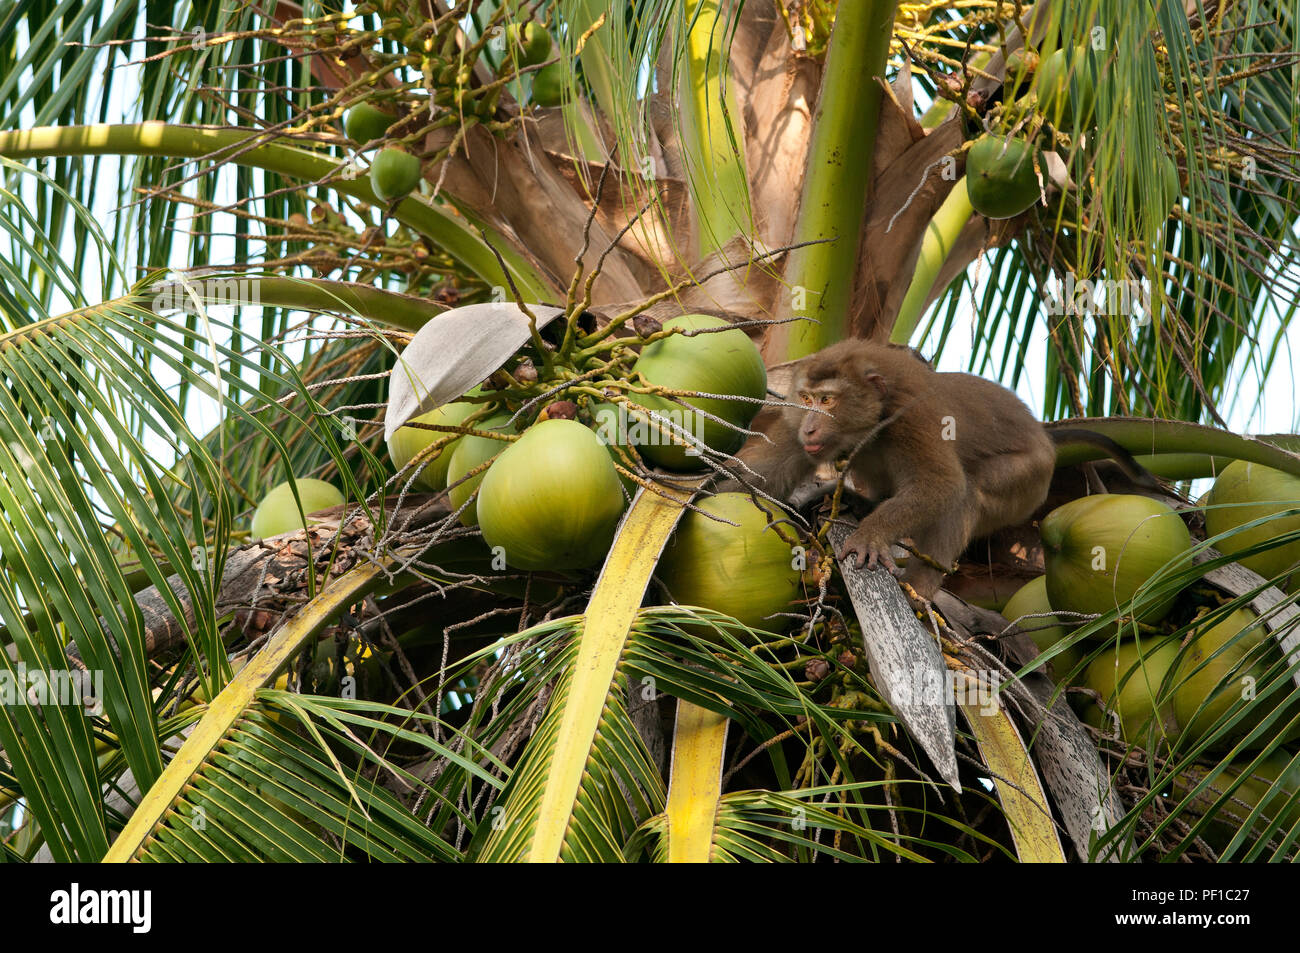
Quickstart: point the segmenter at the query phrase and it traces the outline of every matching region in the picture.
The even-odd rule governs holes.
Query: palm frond
[[[622,846],[638,822],[659,809],[663,798],[662,781],[650,765],[627,712],[623,658],[649,577],[689,495],[678,492],[666,496],[640,491],[618,531],[578,633],[578,646],[569,648],[572,664],[556,687],[547,714],[511,780],[499,822],[483,849],[483,859],[546,861],[573,859],[610,860],[621,856]]]
[[[420,786],[417,778],[390,764],[374,746],[376,738],[418,744],[435,755],[449,758],[490,784],[493,780],[478,765],[419,731],[401,726],[410,713],[384,706],[261,691],[331,618],[384,580],[383,566],[367,565],[339,578],[282,629],[217,696],[153,787],[145,792],[105,860],[330,860],[356,856],[378,860],[451,860],[460,856],[377,779],[372,767],[393,778],[403,793]],[[376,714],[396,715],[401,721],[376,718]]]
[[[964,700],[959,705],[976,740],[985,764],[993,777],[1021,862],[1064,863],[1065,857],[1046,796],[1024,743],[1005,709],[995,703],[992,711],[986,706]]]

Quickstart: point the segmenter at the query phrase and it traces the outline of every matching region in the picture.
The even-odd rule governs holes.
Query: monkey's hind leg
[[[974,484],[975,490],[970,539],[982,538],[1003,528],[1026,521],[1046,498],[1055,466],[1055,454],[1049,442],[1023,453],[1004,453],[984,459]]]

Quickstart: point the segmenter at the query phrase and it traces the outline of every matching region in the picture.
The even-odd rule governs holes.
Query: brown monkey
[[[738,456],[764,479],[755,485],[783,500],[827,465],[846,455],[849,485],[876,506],[844,544],[840,556],[872,569],[879,563],[896,572],[890,548],[901,539],[910,538],[916,551],[949,568],[971,540],[1025,520],[1044,502],[1055,466],[1055,442],[1018,397],[1004,387],[974,375],[936,372],[909,349],[851,339],[825,349],[796,364],[790,399],[802,406],[785,409],[767,428],[770,443],[759,438],[750,441]],[[923,596],[933,596],[945,574],[913,557],[903,577]],[[1145,472],[1119,446],[1092,432],[1062,431],[1064,439],[1099,444],[1130,470]]]

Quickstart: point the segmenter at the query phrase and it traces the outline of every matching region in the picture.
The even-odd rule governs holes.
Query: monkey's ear
[[[874,372],[869,372],[865,379],[868,384],[874,386],[879,392],[882,399],[887,395],[887,387],[885,379],[881,374]]]

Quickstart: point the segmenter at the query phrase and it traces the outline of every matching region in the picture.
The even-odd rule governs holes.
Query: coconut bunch
[[[376,14],[383,17],[376,31],[353,30],[329,21],[316,30],[327,30],[350,50],[364,50],[379,74],[365,95],[351,100],[343,117],[343,132],[358,154],[375,150],[369,162],[369,182],[377,197],[385,202],[397,201],[415,190],[421,180],[423,166],[444,156],[423,154],[425,143],[451,121],[483,124],[497,133],[511,127],[513,115],[499,114],[503,90],[511,92],[518,101],[548,108],[562,104],[568,83],[547,23],[536,19],[509,23],[506,7],[496,11],[475,43],[460,45],[460,32],[445,14],[433,21],[413,16],[411,4],[367,3],[359,5],[356,15]]]
[[[1168,746],[1181,739],[1185,747],[1207,741],[1214,750],[1230,749],[1274,711],[1276,700],[1242,698],[1241,682],[1261,685],[1284,669],[1281,651],[1253,609],[1224,607],[1192,585],[1197,573],[1184,573],[1189,582],[1171,592],[1163,582],[1191,566],[1192,537],[1180,514],[1158,500],[1128,494],[1099,494],[1068,502],[1049,513],[1040,523],[1046,573],[1022,587],[1002,608],[1007,619],[1019,619],[1048,661],[1056,682],[1084,686],[1097,696],[1086,712],[1097,728],[1112,720],[1124,739]],[[1300,508],[1300,478],[1239,460],[1224,470],[1208,495],[1207,522],[1212,539],[1249,568],[1294,591],[1300,562],[1300,543],[1266,546],[1269,541],[1300,528],[1293,510]],[[1221,718],[1245,707],[1252,713],[1231,732],[1210,738]],[[1286,739],[1300,737],[1300,725]]]
[[[1122,494],[1101,494],[1074,500],[1053,510],[1040,522],[1046,573],[1023,586],[1001,610],[1034,639],[1055,682],[1066,691],[1082,718],[1101,733],[1172,760],[1232,753],[1231,760],[1211,768],[1196,764],[1173,775],[1174,792],[1194,814],[1205,814],[1215,803],[1216,820],[1201,832],[1213,846],[1223,847],[1233,831],[1219,810],[1230,802],[1243,817],[1258,805],[1262,820],[1292,817],[1300,798],[1300,772],[1287,748],[1300,741],[1300,703],[1294,702],[1289,663],[1265,621],[1255,610],[1195,584],[1198,573],[1189,572],[1193,539],[1181,515],[1157,499]],[[1296,593],[1300,578],[1300,521],[1300,477],[1239,460],[1222,470],[1205,499],[1208,541],[1277,586]],[[1170,593],[1167,581],[1185,576],[1189,582]]]
[[[989,108],[966,152],[966,181],[971,208],[988,219],[1011,219],[1027,211],[1055,186],[1070,204],[1070,219],[1077,218],[1078,206],[1071,198],[1070,181],[1077,186],[1085,177],[1090,161],[1088,151],[1095,124],[1095,89],[1104,53],[1080,45],[1038,49],[1031,47],[1018,48],[1007,57],[1002,101]],[[1161,205],[1166,211],[1176,203],[1182,191],[1177,164],[1168,152],[1162,151],[1156,156],[1134,157],[1125,164],[1126,195],[1131,203],[1154,170],[1162,187]],[[1111,209],[1110,220],[1121,220],[1121,209]]]
[[[600,330],[557,320],[546,339],[540,334],[486,381],[457,398],[410,417],[390,434],[387,445],[394,468],[428,492],[446,492],[462,524],[479,527],[487,544],[511,567],[524,570],[576,570],[598,565],[608,549],[628,499],[654,467],[683,476],[705,470],[711,458],[733,454],[745,440],[745,430],[766,397],[766,370],[751,338],[721,318],[690,313],[664,322],[639,321],[630,336],[614,336],[615,320]],[[780,542],[787,564],[789,545]],[[746,514],[745,525],[759,518]]]

